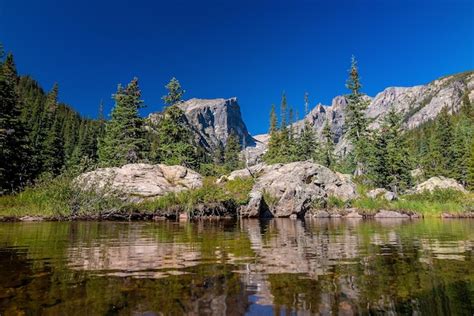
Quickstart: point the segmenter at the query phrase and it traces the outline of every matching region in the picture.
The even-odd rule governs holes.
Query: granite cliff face
[[[236,98],[224,99],[198,99],[194,98],[177,104],[184,112],[188,126],[193,131],[197,143],[208,151],[212,151],[220,146],[225,146],[228,137],[231,133],[235,133],[239,138],[240,142],[244,147],[257,145],[254,138],[250,135],[242,118],[239,105]],[[158,120],[160,113],[154,113],[149,116],[149,120]]]
[[[367,96],[368,103],[367,116],[373,120],[370,128],[378,128],[381,122],[390,109],[394,108],[404,116],[404,125],[406,129],[412,129],[436,117],[443,108],[447,108],[449,113],[455,112],[460,108],[463,95],[466,88],[472,103],[474,99],[474,72],[470,71],[440,78],[428,84],[411,87],[391,87],[387,88],[372,98]],[[343,96],[335,96],[330,106],[319,104],[301,120],[293,124],[293,128],[297,131],[302,129],[307,120],[313,128],[318,136],[322,138],[322,132],[326,119],[329,121],[336,145],[336,153],[343,156],[350,148],[350,144],[344,136],[345,128],[345,111],[347,104],[347,99]],[[258,151],[246,151],[251,157],[250,161],[259,161],[259,155],[264,153],[267,145],[265,141],[260,143]],[[265,135],[260,135],[260,139],[269,140]]]

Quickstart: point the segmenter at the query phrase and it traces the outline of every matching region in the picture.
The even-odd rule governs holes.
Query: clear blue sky
[[[389,85],[405,86],[425,83],[444,75],[474,69],[474,0],[418,1],[399,0],[349,1],[225,1],[116,1],[58,1],[16,0],[0,2],[0,39],[7,51],[14,53],[20,74],[31,74],[48,91],[56,80],[60,87],[60,100],[71,105],[86,116],[95,117],[100,99],[104,100],[109,111],[113,103],[110,97],[118,83],[128,83],[133,76],[138,76],[147,108],[143,114],[161,109],[161,96],[165,93],[163,85],[175,75],[187,91],[186,97],[212,98],[237,96],[247,125],[253,134],[266,132],[271,103],[278,104],[283,90],[287,93],[289,103],[303,113],[303,92],[309,91],[312,106],[319,102],[328,104],[335,95],[346,93],[344,86],[351,55],[358,57],[365,92],[372,96]]]

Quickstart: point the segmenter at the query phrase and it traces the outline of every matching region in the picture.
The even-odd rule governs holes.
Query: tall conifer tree
[[[107,166],[119,166],[128,163],[135,163],[145,158],[145,151],[146,147],[143,126],[143,121],[139,114],[139,109],[143,107],[143,102],[141,99],[141,94],[138,83],[138,79],[134,78],[125,89],[119,85],[117,92],[113,96],[115,104],[111,114],[111,119],[106,123],[105,130],[105,134],[99,145],[99,160],[102,165]]]

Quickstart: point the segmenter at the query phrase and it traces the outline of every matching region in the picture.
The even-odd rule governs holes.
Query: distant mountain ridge
[[[447,108],[449,113],[457,112],[461,105],[461,99],[467,89],[470,101],[474,101],[474,70],[443,77],[424,85],[419,85],[411,87],[388,87],[374,97],[366,96],[369,103],[366,113],[373,121],[370,127],[375,128],[379,127],[382,120],[391,108],[395,107],[404,117],[404,126],[407,130],[415,128],[428,121],[436,118],[443,108]],[[350,144],[344,135],[345,131],[345,110],[348,102],[345,96],[335,96],[330,106],[319,104],[310,111],[302,120],[295,122],[292,126],[297,131],[301,130],[306,122],[310,123],[317,135],[321,139],[324,125],[327,119],[334,135],[334,139],[337,154],[344,155],[350,148]],[[257,162],[266,150],[269,137],[266,133],[253,137],[259,140],[258,146],[244,150],[250,161]]]
[[[449,113],[455,112],[459,109],[464,92],[468,91],[470,100],[474,101],[474,71],[469,71],[439,78],[425,85],[419,85],[411,87],[388,87],[374,97],[366,96],[369,105],[366,112],[368,117],[374,120],[370,128],[378,128],[382,120],[391,108],[395,107],[404,117],[404,125],[407,130],[412,129],[436,117],[443,108],[447,108]],[[269,138],[269,134],[250,135],[241,114],[237,98],[200,99],[196,98],[181,102],[178,106],[183,110],[190,128],[194,133],[196,142],[207,151],[211,152],[220,146],[225,146],[227,139],[231,133],[235,133],[244,148],[243,152],[247,161],[251,164],[257,163],[266,150]],[[345,110],[349,100],[344,96],[335,96],[330,105],[317,104],[303,119],[292,124],[293,128],[298,133],[307,121],[313,128],[317,137],[322,138],[322,131],[327,119],[334,136],[337,154],[343,155],[350,150],[350,144],[345,135]],[[158,119],[159,113],[151,113],[149,119]]]

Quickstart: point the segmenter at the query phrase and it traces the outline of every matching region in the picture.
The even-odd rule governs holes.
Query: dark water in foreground
[[[254,220],[184,223],[170,222],[148,223],[83,222],[61,223],[0,223],[0,315],[116,315],[168,314],[211,315],[338,314],[342,315],[365,314],[474,315],[474,220],[376,221],[332,220],[304,222],[285,219],[263,221]]]

